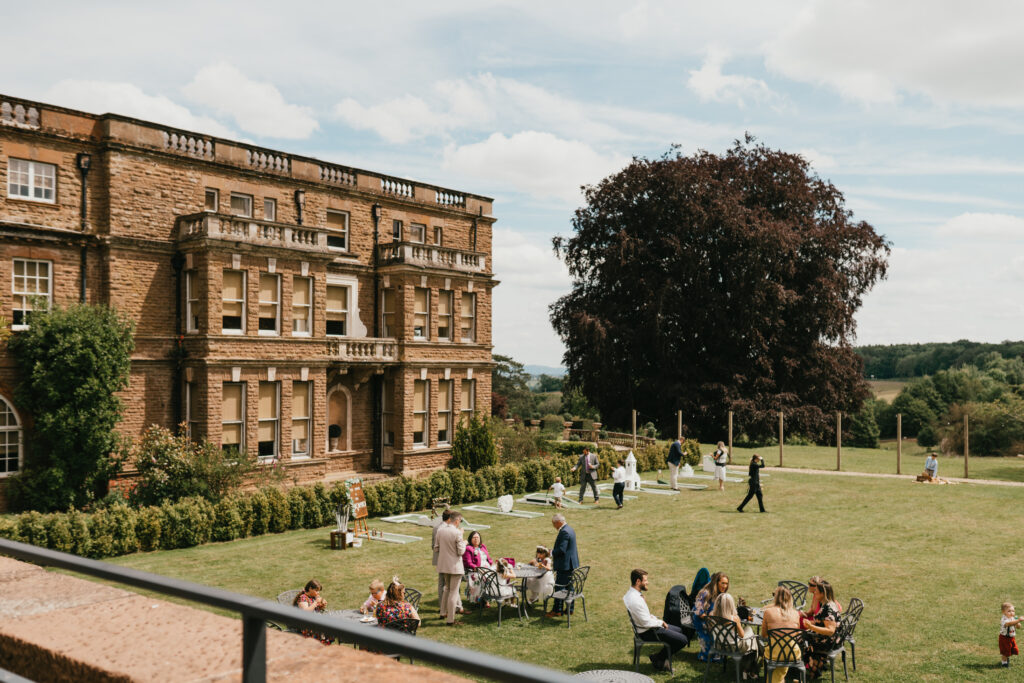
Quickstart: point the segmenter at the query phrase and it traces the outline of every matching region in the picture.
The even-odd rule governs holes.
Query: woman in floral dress
[[[405,586],[399,582],[398,577],[393,577],[393,582],[388,586],[384,600],[379,603],[375,610],[378,626],[383,627],[388,623],[404,619],[413,619],[419,622],[419,616],[415,608],[405,598]],[[415,633],[415,631],[407,626],[402,629]]]
[[[326,602],[320,594],[322,590],[322,585],[317,580],[313,579],[308,582],[305,587],[303,592],[296,596],[293,605],[307,611],[312,611],[320,613],[324,612],[326,608]],[[317,633],[304,628],[301,632],[306,637],[319,639],[322,644],[327,645],[332,643],[334,638],[325,634]]]
[[[804,650],[803,657],[808,674],[813,678],[819,678],[828,664],[827,654],[837,647],[836,634],[841,608],[835,599],[833,588],[830,583],[815,576],[808,582],[808,589],[813,596],[811,609],[801,620],[802,627],[806,629],[805,641],[807,646]]]
[[[468,587],[469,600],[475,603],[480,601],[480,595],[482,588],[482,583],[480,579],[480,574],[476,570],[483,568],[493,569],[495,565],[478,531],[473,530],[467,539],[467,546],[462,558]]]
[[[716,601],[719,595],[728,592],[729,584],[729,577],[723,572],[715,572],[707,584],[697,595],[694,602],[694,615],[700,618],[700,623],[696,630],[701,642],[701,647],[698,657],[698,661],[706,661],[711,647],[711,640],[709,634],[703,629],[703,618],[712,613]],[[697,620],[694,625],[698,626]]]

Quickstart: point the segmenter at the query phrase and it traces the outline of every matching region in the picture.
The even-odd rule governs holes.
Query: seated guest
[[[729,578],[724,572],[717,572],[711,576],[710,581],[698,593],[694,601],[694,626],[702,645],[698,657],[698,661],[706,661],[711,645],[710,637],[704,629],[703,618],[711,613],[718,596],[728,592]]]
[[[320,613],[324,612],[326,608],[326,600],[319,594],[322,590],[322,585],[317,580],[312,579],[305,586],[303,592],[299,593],[293,601],[293,605],[307,611],[314,611]],[[317,633],[307,629],[304,629],[300,632],[306,637],[319,639],[322,644],[327,645],[334,641],[334,637],[325,634]]]
[[[470,602],[479,602],[481,587],[479,573],[475,571],[480,568],[494,569],[494,563],[478,531],[473,530],[467,540],[466,549],[462,556],[468,587]]]
[[[385,589],[384,585],[380,580],[374,579],[369,586],[369,596],[361,607],[359,611],[364,614],[373,614],[377,604],[383,600],[385,596]]]
[[[813,592],[812,609],[801,622],[807,633],[805,641],[808,647],[803,651],[803,657],[807,671],[813,678],[819,678],[828,663],[827,654],[838,645],[835,638],[841,607],[835,600],[833,588],[830,583],[815,576],[808,582],[808,590]]]
[[[541,545],[536,547],[535,558],[529,562],[529,565],[547,570],[545,574],[540,577],[526,580],[526,593],[528,602],[533,603],[548,596],[553,592],[554,582],[554,577],[549,549]]]
[[[927,457],[925,463],[925,469],[924,474],[928,477],[928,481],[937,480],[937,472],[938,464],[935,452],[930,452]]]
[[[773,603],[764,609],[761,632],[767,638],[768,648],[765,653],[765,657],[770,659],[781,657],[784,653],[774,650],[770,636],[770,631],[783,628],[794,629],[799,628],[801,616],[799,612],[794,608],[792,595],[789,589],[784,586],[778,586],[773,595]],[[783,683],[788,669],[779,668],[772,671],[771,683]],[[798,646],[793,654],[797,657],[801,657],[801,652]]]
[[[631,586],[624,596],[623,600],[640,638],[645,641],[666,643],[673,655],[688,644],[689,640],[678,626],[671,625],[655,617],[651,614],[643,594],[648,590],[648,573],[641,569],[634,569],[630,574]],[[649,657],[655,670],[672,672],[666,651],[662,650]]]
[[[734,598],[728,593],[721,593],[717,599],[713,611],[713,615],[733,622],[740,642],[740,647],[746,651],[741,668],[744,673],[744,679],[753,680],[758,679],[757,652],[757,639],[751,627],[744,624],[739,616]]]
[[[383,627],[387,624],[402,619],[414,619],[419,621],[419,616],[415,608],[405,598],[405,586],[399,582],[398,577],[394,577],[388,587],[384,598],[375,608],[375,615],[379,626]]]

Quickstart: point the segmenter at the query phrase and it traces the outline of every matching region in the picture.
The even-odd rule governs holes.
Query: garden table
[[[645,675],[632,671],[610,670],[594,670],[576,674],[575,678],[603,683],[654,683],[653,679]]]
[[[377,626],[377,619],[371,614],[363,614],[357,609],[348,609],[344,610],[337,610],[324,612],[328,616],[340,618],[344,620],[369,626]]]
[[[517,564],[514,568],[515,577],[521,579],[520,586],[519,613],[521,619],[525,614],[529,606],[527,602],[526,593],[526,583],[528,579],[534,579],[542,577],[548,570],[526,564]]]

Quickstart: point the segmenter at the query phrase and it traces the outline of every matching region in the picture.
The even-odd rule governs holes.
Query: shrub
[[[312,489],[313,494],[313,498],[319,508],[319,526],[331,525],[334,521],[334,513],[336,505],[332,501],[331,495],[327,488],[322,482],[317,482]]]
[[[273,487],[267,487],[262,490],[268,502],[270,513],[267,528],[271,533],[280,533],[288,530],[291,526],[291,517],[290,508],[286,497],[279,488]]]
[[[89,556],[93,558],[103,558],[113,556],[117,547],[113,533],[113,527],[107,511],[101,509],[88,516],[88,526],[91,542]]]
[[[577,459],[582,453],[584,446],[593,451],[597,448],[595,443],[589,442],[552,442],[550,445],[550,451],[552,455],[561,456],[572,456]]]
[[[456,430],[452,445],[452,456],[448,464],[448,468],[459,468],[475,471],[483,467],[497,463],[497,454],[494,437],[487,422],[474,414],[469,421],[459,426]]]
[[[0,538],[4,538],[12,540],[24,542],[21,537],[18,531],[20,518],[14,517],[0,517]]]
[[[850,445],[865,448],[878,448],[880,444],[880,430],[876,418],[874,401],[866,401],[860,411],[851,417],[849,432]],[[918,433],[920,437],[921,430]]]
[[[62,513],[54,513],[46,516],[45,523],[48,547],[51,549],[63,552],[74,552],[74,544],[68,519],[66,514]]]
[[[526,461],[520,465],[520,471],[525,481],[525,487],[528,492],[533,492],[543,489],[543,476],[540,462],[536,461]]]
[[[238,512],[242,525],[240,537],[244,538],[253,535],[253,523],[254,519],[253,502],[253,495],[236,494],[227,499],[225,499],[234,504]]]
[[[163,516],[161,508],[155,507],[148,507],[140,510],[136,522],[136,534],[141,550],[146,551],[158,550],[161,546],[161,533],[163,522]]]
[[[112,557],[136,552],[140,548],[136,534],[137,512],[123,503],[118,503],[107,509],[109,529],[112,540]]]
[[[428,481],[430,488],[430,498],[452,498],[452,480],[450,474],[443,470],[439,470],[430,474]]]
[[[306,502],[299,487],[293,487],[288,492],[286,496],[289,509],[290,529],[298,529],[304,527]]]
[[[550,433],[561,433],[563,429],[564,419],[561,415],[549,414],[541,418],[541,430]]]
[[[237,505],[234,500],[225,499],[216,503],[214,507],[214,525],[212,533],[212,540],[221,542],[234,540],[244,536],[244,524]]]
[[[249,499],[251,511],[251,535],[261,535],[266,533],[270,530],[271,510],[270,502],[266,494],[262,491],[257,491],[251,495]]]
[[[42,547],[47,547],[47,534],[44,514],[34,511],[30,511],[19,516],[17,531],[19,538],[22,542]]]
[[[925,448],[933,448],[939,444],[938,433],[934,425],[929,424],[919,428],[916,441],[918,445]]]
[[[66,513],[72,541],[72,548],[70,552],[83,557],[90,556],[92,541],[89,530],[87,516],[83,513],[79,511],[71,511]]]

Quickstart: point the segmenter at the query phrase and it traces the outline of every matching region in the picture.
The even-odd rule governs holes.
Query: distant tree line
[[[861,346],[855,349],[864,361],[864,374],[866,378],[880,379],[921,377],[934,374],[941,370],[971,365],[979,366],[982,358],[994,352],[1006,359],[1024,357],[1024,341],[1006,341],[996,344],[961,340],[949,343],[906,344]]]

